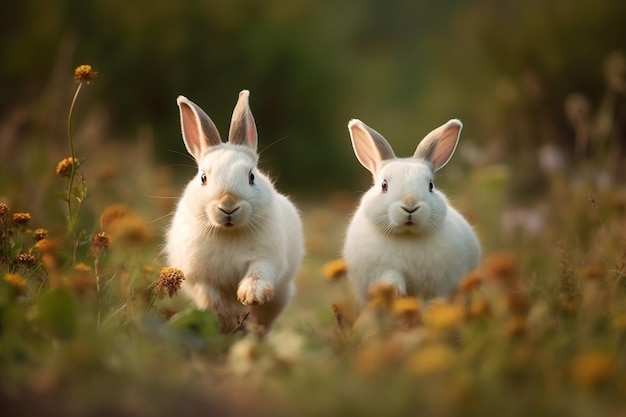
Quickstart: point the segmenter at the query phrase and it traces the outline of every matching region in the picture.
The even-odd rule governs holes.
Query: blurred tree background
[[[533,195],[541,184],[536,174],[537,152],[544,144],[552,145],[566,156],[589,156],[593,139],[612,147],[613,171],[617,171],[626,128],[624,96],[626,2],[619,0],[440,1],[368,0],[231,0],[136,0],[131,2],[112,0],[21,0],[0,5],[0,140],[0,174],[27,183],[22,176],[38,165],[42,173],[66,154],[66,117],[73,90],[72,71],[78,64],[91,64],[99,73],[97,80],[80,96],[76,119],[78,153],[94,159],[119,146],[140,142],[164,165],[188,164],[180,136],[176,98],[180,93],[195,101],[213,118],[224,138],[239,89],[251,89],[251,106],[258,125],[263,166],[278,180],[280,189],[311,197],[335,189],[361,190],[368,185],[370,178],[353,157],[346,125],[350,118],[359,118],[386,135],[400,156],[410,154],[421,137],[453,116],[464,120],[462,157],[457,156],[452,172],[496,162],[508,162],[515,172],[513,188],[518,196]],[[180,168],[181,180],[194,172]],[[595,123],[603,110],[609,119]],[[117,161],[135,166],[132,158]],[[134,158],[146,158],[135,149]]]

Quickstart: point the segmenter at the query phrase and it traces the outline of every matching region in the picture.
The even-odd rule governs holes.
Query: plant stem
[[[76,169],[74,149],[72,135],[71,124],[73,111],[80,91],[83,84],[81,81],[78,85],[72,100],[69,111],[67,124],[69,147],[70,148],[71,166],[69,181],[67,200],[68,220],[69,231],[72,235],[73,241],[73,264],[76,264],[76,259],[77,245],[76,226],[72,212],[72,202],[71,204],[72,190]]]

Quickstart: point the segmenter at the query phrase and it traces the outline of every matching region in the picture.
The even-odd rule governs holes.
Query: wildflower
[[[384,310],[388,310],[391,308],[393,301],[396,296],[396,291],[395,287],[391,284],[385,283],[378,283],[371,288],[369,292],[369,304],[375,309]]]
[[[33,232],[33,236],[35,240],[37,242],[47,238],[48,236],[48,232],[47,230],[42,228],[38,228]]]
[[[474,302],[469,308],[469,316],[472,318],[477,318],[488,317],[491,313],[491,308],[489,303],[485,299],[481,299]]]
[[[80,65],[75,69],[74,76],[75,81],[78,83],[87,82],[85,83],[89,84],[94,80],[98,73],[92,69],[91,65]]]
[[[101,232],[93,236],[92,242],[92,246],[91,244],[93,250],[107,249],[109,247],[111,240],[110,236],[106,233],[105,232]]]
[[[13,222],[19,225],[24,226],[31,220],[31,215],[28,213],[14,213],[13,216]]]
[[[475,290],[481,286],[483,278],[481,274],[476,271],[468,273],[459,283],[458,287],[460,291],[467,293],[471,292]]]
[[[5,217],[7,213],[8,215],[9,210],[8,206],[4,203],[0,203],[0,216],[3,217]]]
[[[486,275],[493,279],[495,281],[503,285],[511,285],[518,276],[518,266],[516,258],[512,254],[503,252],[495,254],[485,259],[483,263],[483,269]]]
[[[133,214],[123,218],[115,223],[111,233],[112,240],[130,246],[138,246],[148,242],[152,239],[153,233],[146,221],[138,215]]]
[[[458,355],[449,347],[444,345],[434,345],[432,346],[428,346],[416,352],[409,360],[408,367],[411,373],[418,375],[428,375],[447,370],[453,365]]]
[[[356,372],[365,376],[372,376],[388,368],[392,363],[394,358],[390,353],[388,344],[381,340],[373,340],[361,346],[357,351],[354,357],[353,366]]]
[[[34,266],[37,262],[37,261],[36,257],[31,254],[27,253],[21,253],[16,256],[16,259],[18,263],[24,266],[31,267],[29,266]]]
[[[120,204],[116,204],[106,208],[101,215],[100,220],[100,225],[103,231],[107,233],[110,233],[113,227],[114,223],[125,217],[129,215],[130,211],[125,205]]]
[[[27,280],[19,274],[5,273],[3,278],[5,282],[6,282],[12,287],[19,292],[24,292],[27,286]]]
[[[420,303],[416,297],[401,297],[403,298],[398,298],[393,301],[392,310],[395,316],[402,320],[403,323],[410,327],[415,325],[419,314],[420,307]]]
[[[584,352],[577,355],[570,361],[570,373],[572,380],[576,385],[587,388],[596,386],[609,380],[613,375],[616,369],[617,361],[614,355],[609,353],[595,351],[597,352]]]
[[[80,262],[73,267],[73,273],[71,279],[64,279],[67,285],[71,288],[78,294],[84,294],[97,288],[96,281],[92,268],[88,265],[84,263]]]
[[[57,242],[55,242],[47,238],[44,238],[37,241],[34,246],[40,254],[47,254],[51,253],[56,249],[58,245]]]
[[[465,313],[462,306],[440,303],[432,305],[429,309],[424,312],[423,317],[424,324],[435,329],[444,330],[450,329],[455,327],[464,321],[465,317]]]
[[[346,263],[344,259],[338,259],[325,263],[322,268],[322,272],[326,279],[333,281],[337,280],[346,275],[347,271],[347,267]]]
[[[182,271],[178,269],[174,268],[167,267],[163,267],[160,272],[160,278],[157,284],[158,293],[161,298],[165,296],[163,295],[164,290],[170,298],[174,296],[179,290],[184,279],[184,275]]]
[[[56,174],[61,177],[69,178],[71,171],[73,165],[75,170],[78,166],[79,162],[78,158],[66,157],[57,164],[56,170]]]

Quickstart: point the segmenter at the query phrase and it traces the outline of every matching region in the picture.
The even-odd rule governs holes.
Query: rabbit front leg
[[[370,285],[369,290],[372,290],[374,286],[378,284],[382,284],[391,285],[395,290],[397,297],[403,297],[407,295],[407,287],[405,277],[399,271],[390,269],[391,270],[385,270],[378,279],[377,279]]]
[[[221,333],[227,333],[237,325],[237,320],[238,312],[233,307],[232,303],[224,301],[224,297],[221,292],[206,282],[196,284],[189,287],[185,287],[189,296],[194,302],[198,309],[211,311],[215,314],[218,324]]]
[[[274,296],[274,283],[276,272],[272,264],[266,261],[256,261],[251,264],[245,277],[239,284],[237,292],[237,297],[240,302],[245,305],[261,305],[270,301]]]

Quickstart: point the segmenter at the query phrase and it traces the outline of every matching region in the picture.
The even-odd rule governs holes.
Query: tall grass
[[[509,191],[515,175],[506,165],[475,166],[450,195],[477,228],[486,253],[482,266],[462,280],[456,293],[448,299],[395,298],[385,287],[376,288],[366,309],[357,312],[338,256],[345,227],[357,197],[339,191],[323,201],[300,201],[306,231],[308,254],[299,277],[297,296],[269,335],[261,340],[251,335],[219,335],[211,313],[196,310],[177,293],[182,276],[159,259],[161,224],[149,221],[161,200],[147,199],[135,209],[113,197],[125,194],[126,180],[120,176],[105,185],[97,182],[77,197],[72,182],[79,164],[70,148],[69,187],[65,189],[67,217],[48,213],[48,224],[8,201],[0,205],[0,402],[9,415],[199,415],[379,415],[622,415],[626,410],[626,188],[620,178],[599,178],[600,167],[593,159],[543,166],[544,191],[522,205]],[[167,170],[150,165],[144,175],[162,172],[160,188],[170,197],[178,190]],[[72,149],[71,120],[80,85],[69,108],[68,137]],[[79,212],[84,232],[77,232]],[[85,197],[76,207],[69,201]]]

